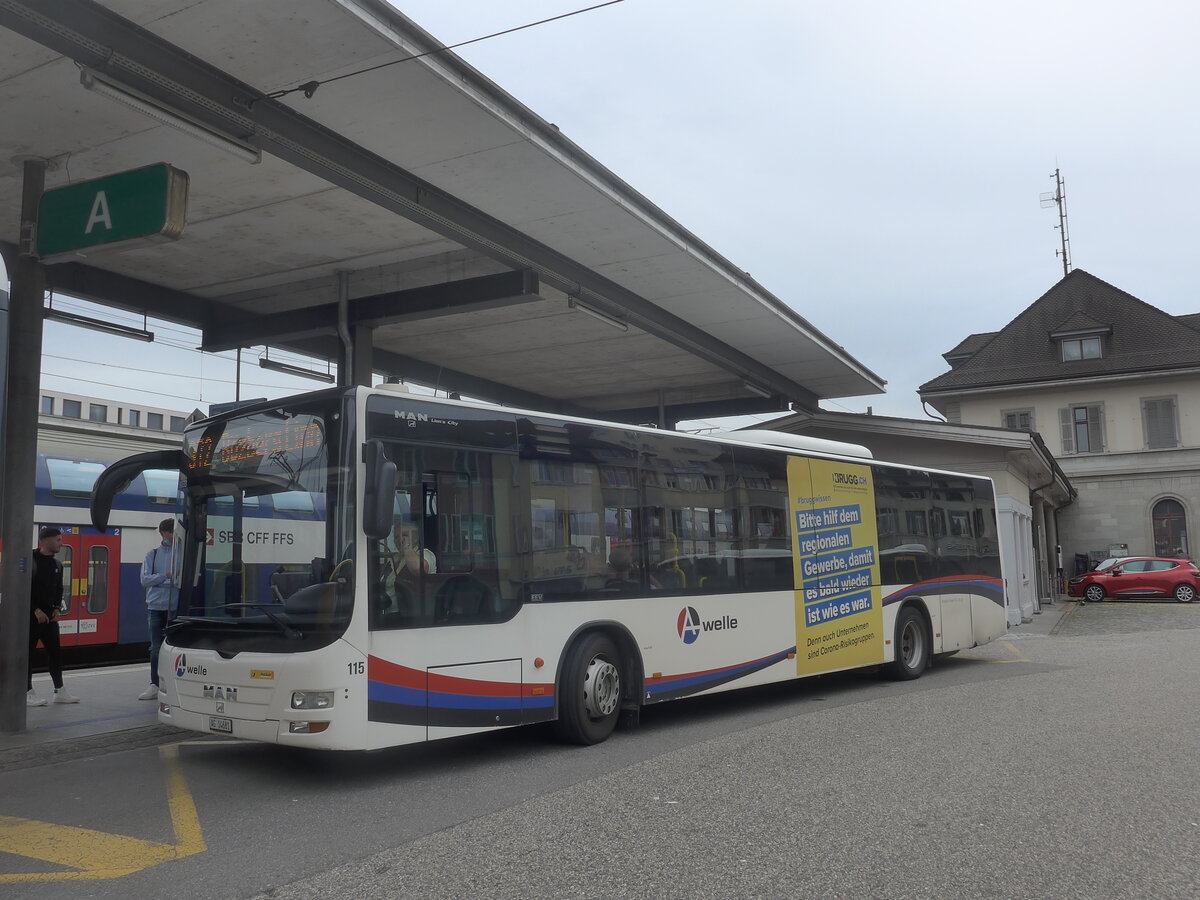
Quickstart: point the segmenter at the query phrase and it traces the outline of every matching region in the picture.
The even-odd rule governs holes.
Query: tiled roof
[[[1187,314],[1176,317],[1180,321],[1195,329],[1200,330],[1200,313],[1195,314]]]
[[[1111,329],[1111,323],[1101,322],[1081,310],[1077,310],[1067,319],[1051,330],[1053,335],[1069,332],[1106,329]]]
[[[1200,314],[1176,318],[1082,270],[1075,269],[988,340],[969,359],[919,387],[921,394],[995,385],[1019,384],[1047,380],[1200,366]],[[1112,326],[1112,334],[1105,339],[1104,358],[1062,362],[1058,343],[1049,336],[1072,321],[1083,321]],[[971,335],[954,349],[958,350],[980,335]]]
[[[999,332],[985,332],[970,335],[949,351],[943,354],[943,358],[948,359],[965,355],[973,355],[993,337]]]

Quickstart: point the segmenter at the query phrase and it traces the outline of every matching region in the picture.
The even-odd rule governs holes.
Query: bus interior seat
[[[337,584],[330,582],[324,582],[299,589],[287,598],[284,604],[285,614],[306,618],[331,615],[336,606],[338,595]]]
[[[281,567],[270,575],[271,597],[272,602],[283,602],[299,590],[313,584],[313,579],[310,571],[289,571]]]

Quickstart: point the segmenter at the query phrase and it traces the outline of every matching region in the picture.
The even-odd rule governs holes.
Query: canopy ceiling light
[[[610,326],[618,329],[624,332],[628,331],[628,324],[620,319],[586,304],[574,297],[568,297],[568,306],[587,314],[600,321]]]
[[[264,357],[258,361],[261,368],[324,382],[332,384],[335,380],[335,376],[329,372],[324,373],[285,363],[280,362]]]
[[[154,333],[144,328],[140,329],[134,327],[92,318],[51,308],[45,308],[43,312],[44,318],[59,321],[88,329],[149,342],[154,340]]]
[[[84,88],[98,95],[106,97],[134,109],[152,119],[235,156],[251,164],[258,164],[261,160],[261,151],[234,138],[192,121],[180,113],[170,110],[143,96],[131,88],[118,84],[107,76],[87,67],[81,67],[80,82]]]

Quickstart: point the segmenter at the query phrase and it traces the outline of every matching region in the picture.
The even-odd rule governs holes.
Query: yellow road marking
[[[1025,662],[1028,663],[1032,661],[1024,657],[1015,645],[1009,641],[998,642],[1013,653],[1016,658],[1012,659],[990,660],[990,662],[1002,664]]]
[[[0,874],[0,883],[84,880],[118,878],[164,862],[204,852],[207,848],[203,838],[195,805],[179,765],[177,744],[158,748],[166,769],[168,800],[175,840],[174,844],[145,840],[88,829],[0,815],[0,851],[46,862],[75,870],[61,872]]]

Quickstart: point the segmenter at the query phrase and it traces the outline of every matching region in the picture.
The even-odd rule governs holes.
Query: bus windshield
[[[288,652],[324,646],[341,635],[349,623],[353,596],[351,551],[353,532],[346,525],[351,494],[351,474],[339,458],[341,410],[335,399],[322,403],[275,407],[235,417],[199,423],[184,433],[185,531],[178,616],[169,633],[173,645],[236,652],[244,650]]]

